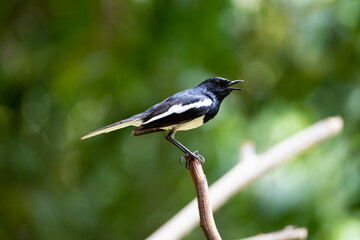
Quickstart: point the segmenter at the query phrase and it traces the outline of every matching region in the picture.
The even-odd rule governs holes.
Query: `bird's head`
[[[234,90],[244,90],[241,88],[232,88],[233,85],[240,82],[245,82],[242,80],[237,80],[231,81],[227,79],[219,77],[214,77],[206,80],[199,85],[199,87],[204,87],[208,91],[212,93],[221,99],[221,100],[227,96]]]

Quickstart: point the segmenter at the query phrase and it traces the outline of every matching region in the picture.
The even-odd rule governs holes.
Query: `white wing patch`
[[[196,102],[186,105],[179,104],[181,105],[175,105],[169,108],[168,111],[165,112],[154,117],[143,123],[143,124],[147,124],[151,122],[165,117],[170,115],[174,113],[179,114],[185,112],[190,109],[194,108],[198,108],[208,106],[209,106],[214,102],[210,99],[205,99],[205,100],[197,102]]]

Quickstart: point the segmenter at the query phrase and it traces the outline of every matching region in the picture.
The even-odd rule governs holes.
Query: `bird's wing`
[[[186,122],[202,116],[206,114],[209,110],[214,101],[209,97],[203,94],[183,93],[184,94],[179,93],[172,96],[167,99],[161,103],[155,108],[144,118],[141,127],[140,125],[141,130],[153,128],[160,129],[160,128]]]

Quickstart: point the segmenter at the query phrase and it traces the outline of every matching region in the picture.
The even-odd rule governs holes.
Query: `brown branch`
[[[260,234],[252,237],[241,239],[242,240],[299,240],[306,239],[308,234],[308,232],[306,228],[296,228],[292,226],[288,226],[282,230],[270,233],[264,234]]]
[[[192,179],[194,183],[196,192],[198,205],[200,220],[200,225],[207,239],[221,239],[220,235],[216,227],[211,207],[209,198],[208,189],[208,185],[207,180],[202,168],[202,164],[196,159],[192,158],[189,162],[188,166]]]

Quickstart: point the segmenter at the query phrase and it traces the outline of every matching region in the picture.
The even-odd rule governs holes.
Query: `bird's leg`
[[[182,164],[182,160],[185,158],[186,159],[186,163],[185,166],[187,167],[191,156],[195,158],[202,163],[206,162],[205,161],[204,157],[199,154],[198,151],[192,152],[183,145],[178,141],[174,138],[175,132],[171,130],[167,132],[167,133],[165,136],[166,139],[177,147],[186,154],[179,159],[180,164]]]

